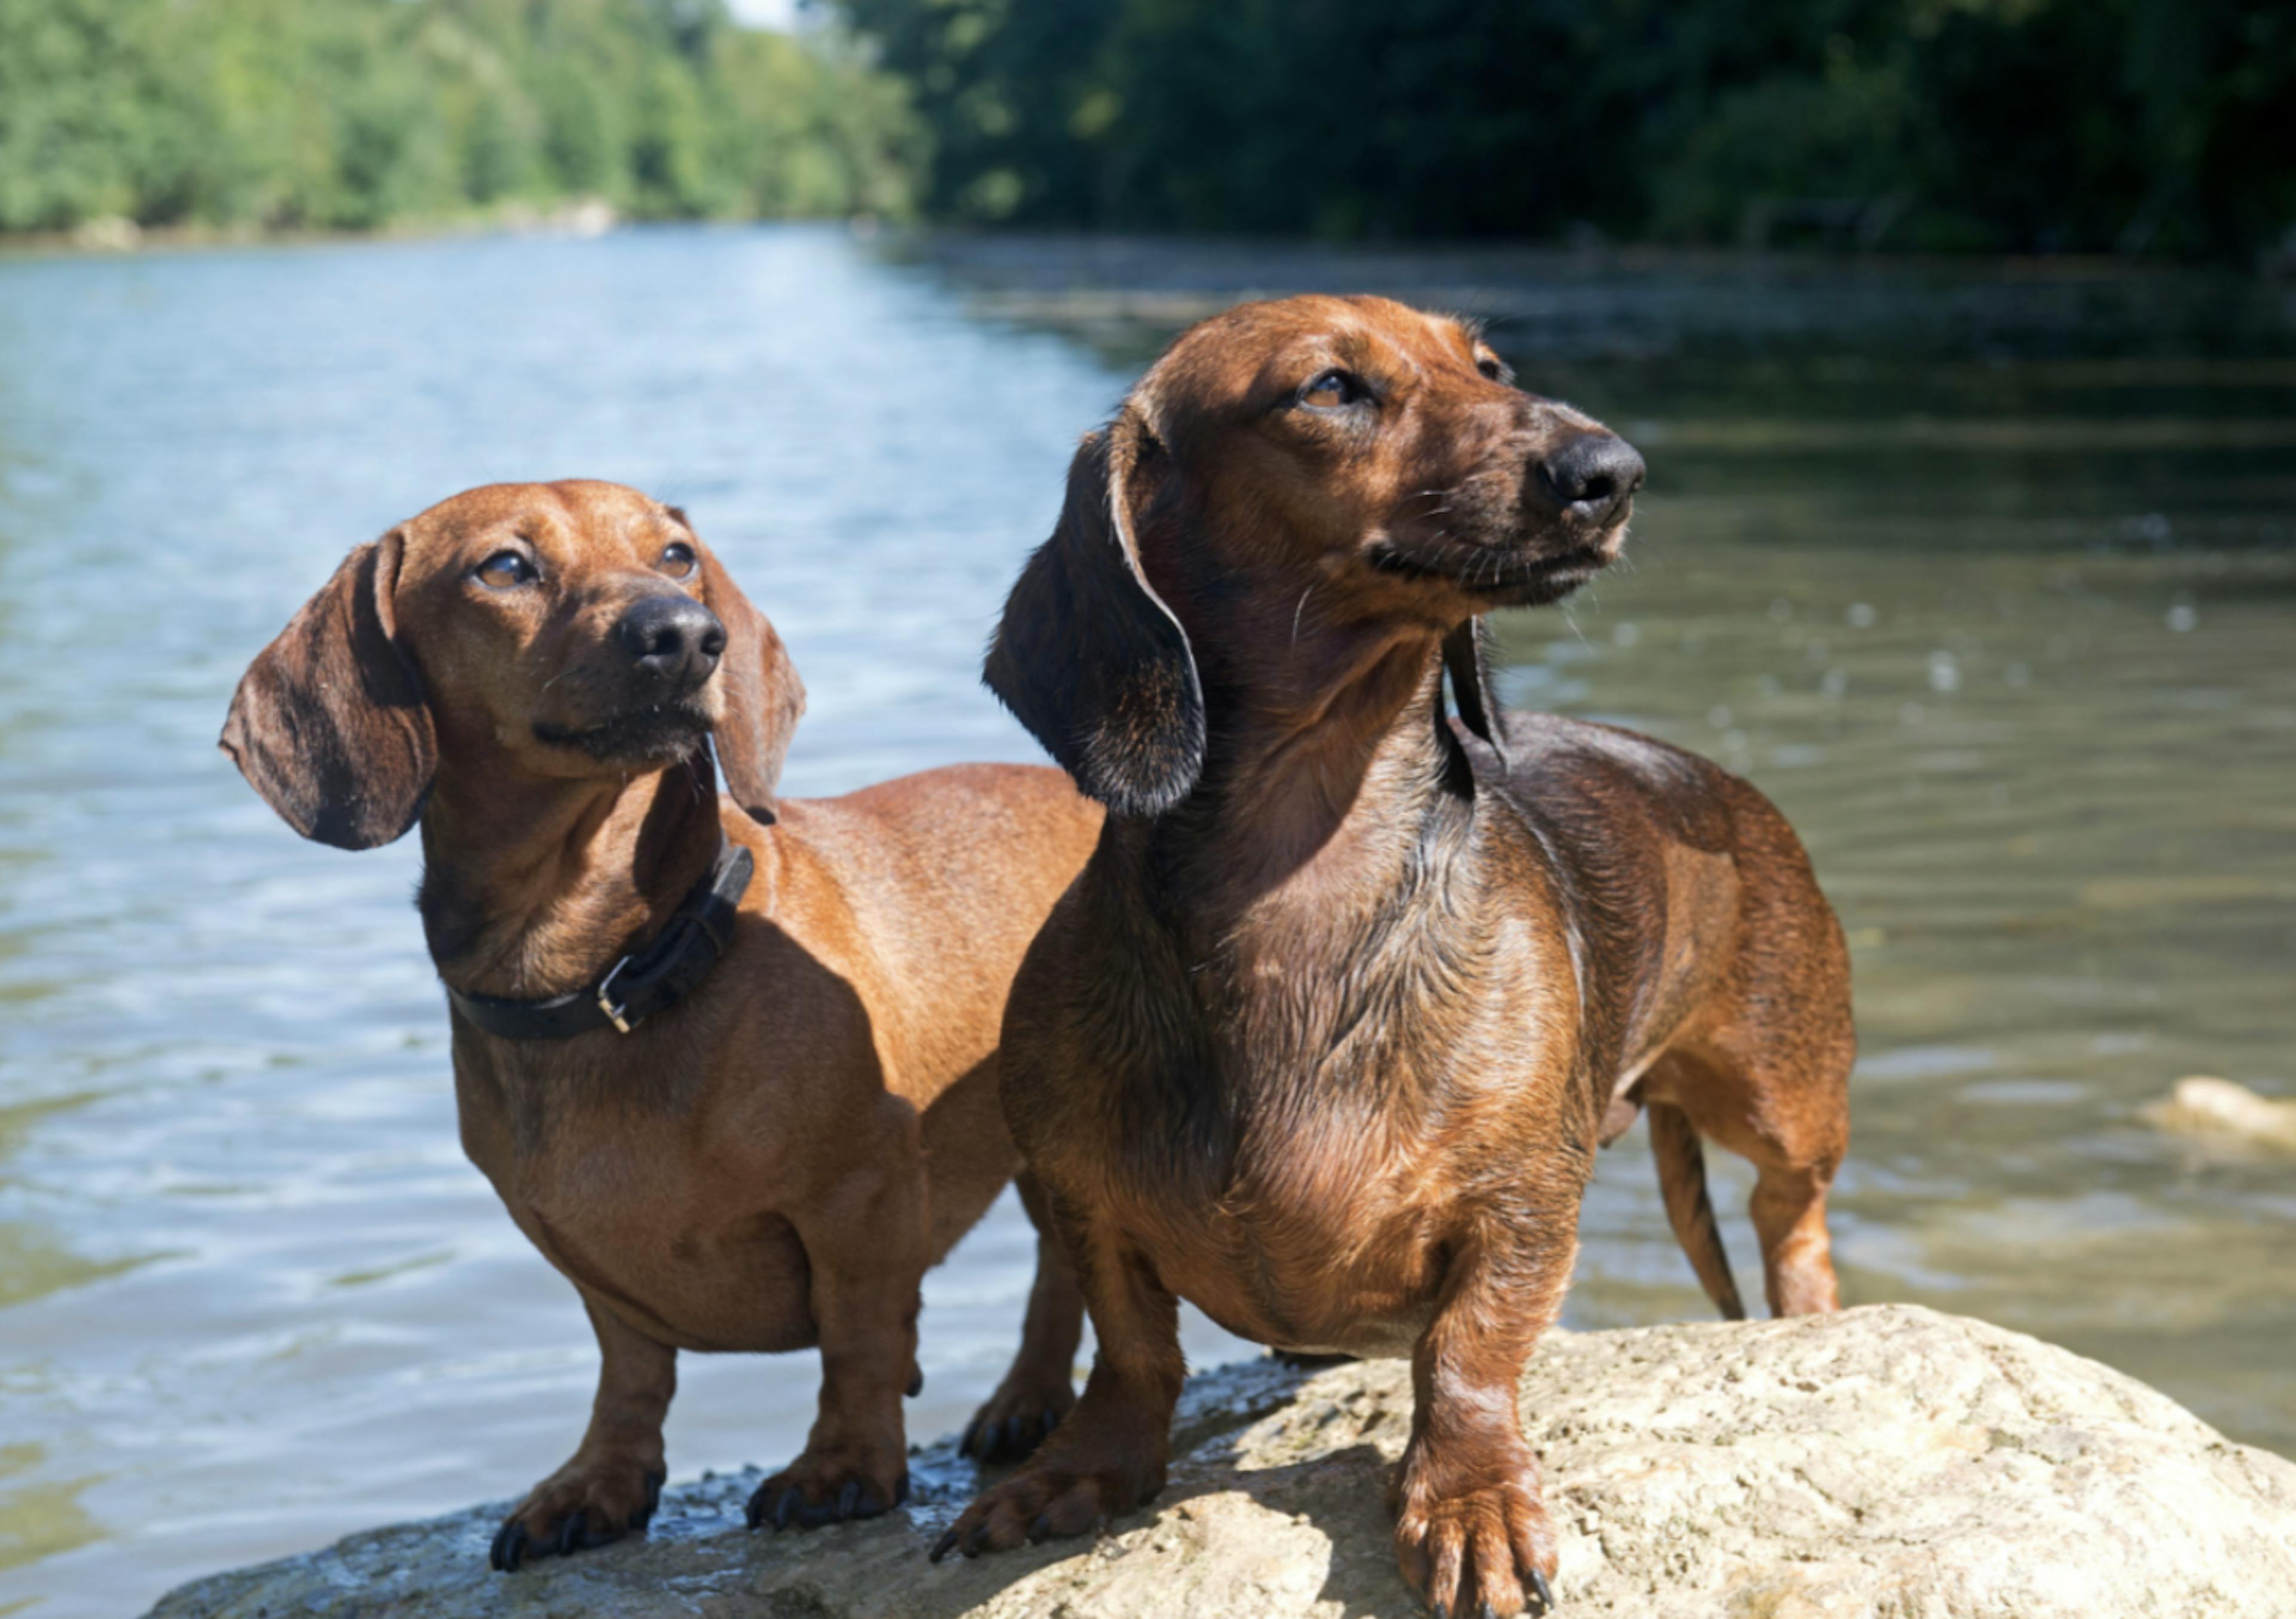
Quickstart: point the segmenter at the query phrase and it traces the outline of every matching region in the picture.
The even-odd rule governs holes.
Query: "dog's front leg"
[[[562,1554],[612,1541],[644,1526],[656,1507],[666,1475],[662,1425],[675,1389],[675,1350],[648,1338],[601,1307],[585,1291],[585,1303],[602,1350],[601,1373],[589,1426],[574,1456],[537,1487],[501,1526],[489,1550],[492,1566],[509,1573],[533,1557]]]
[[[1414,1430],[1394,1484],[1397,1551],[1406,1578],[1424,1593],[1437,1616],[1540,1615],[1551,1608],[1557,1541],[1541,1497],[1538,1464],[1522,1434],[1517,1403],[1517,1385],[1534,1343],[1558,1314],[1575,1252],[1575,1214],[1563,1208],[1509,1211],[1505,1221],[1490,1221],[1460,1244],[1452,1260],[1438,1313],[1414,1351]]]
[[[1074,1361],[1080,1339],[1084,1304],[1066,1245],[1054,1225],[1046,1196],[1032,1174],[1024,1170],[1016,1178],[1017,1190],[1039,1238],[1037,1269],[1025,1317],[1021,1349],[1004,1379],[968,1425],[960,1445],[960,1452],[987,1462],[1018,1460],[1029,1455],[1077,1402],[1072,1385]]]
[[[1144,1255],[1110,1228],[1066,1220],[1062,1222],[1098,1340],[1098,1350],[1081,1399],[1017,1474],[978,1496],[931,1550],[933,1561],[959,1548],[967,1557],[1053,1537],[1078,1535],[1152,1500],[1165,1484],[1171,1418],[1185,1374],[1178,1336],[1177,1299],[1162,1284]]]
[[[834,1195],[819,1199],[793,1222],[810,1267],[809,1296],[824,1372],[816,1419],[804,1451],[787,1468],[766,1480],[748,1503],[749,1526],[807,1527],[882,1515],[905,1500],[908,1491],[902,1399],[922,1386],[915,1354],[921,1280],[926,1266],[926,1188],[920,1145],[912,1123],[905,1143],[890,1141],[861,1156],[873,1168],[849,1171]]]

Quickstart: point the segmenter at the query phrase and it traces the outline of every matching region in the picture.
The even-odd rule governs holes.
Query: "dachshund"
[[[495,1567],[603,1543],[646,1525],[665,1476],[662,1429],[679,1351],[821,1352],[818,1415],[802,1454],[755,1492],[749,1523],[809,1525],[885,1513],[907,1492],[902,1397],[922,1386],[915,1356],[921,1278],[980,1216],[1019,1166],[997,1101],[999,1017],[1027,943],[1090,852],[1102,814],[1055,769],[958,765],[816,801],[775,797],[805,690],[779,637],[676,509],[611,483],[580,481],[471,489],[357,548],[246,672],[220,742],[261,796],[302,836],[349,850],[385,845],[420,824],[424,866],[417,906],[449,1002],[461,1141],[522,1231],[582,1296],[603,1362],[588,1428],[570,1460],[532,1490],[494,1539]],[[967,1435],[977,1455],[1024,1454],[1069,1406],[1083,1306],[1062,1248],[1044,1238],[1020,1356]]]
[[[1099,1347],[1079,1404],[1026,1467],[980,1495],[932,1550],[973,1553],[1084,1531],[1160,1492],[1184,1369],[1175,1312],[1184,1297],[1234,1334],[1298,1353],[1411,1357],[1416,1410],[1390,1496],[1401,1568],[1439,1616],[1547,1611],[1557,1542],[1515,1403],[1520,1372],[1562,1302],[1595,1151],[1646,1109],[1668,1214],[1702,1283],[1725,1315],[1742,1314],[1706,1193],[1702,1137],[1750,1158],[1769,1304],[1781,1314],[1838,1309],[1824,1199],[1848,1141],[1847,1076],[1854,1053],[1844,940],[1792,830],[1755,789],[1702,759],[1620,729],[1496,708],[1482,652],[1485,614],[1558,601],[1620,554],[1644,462],[1624,441],[1569,406],[1521,391],[1472,326],[1380,299],[1315,297],[1241,306],[1183,334],[1074,458],[1061,519],[1013,587],[985,666],[988,684],[1108,814],[1095,851],[1022,961],[1003,1025],[1003,1101],[1013,1132],[1077,1266]]]

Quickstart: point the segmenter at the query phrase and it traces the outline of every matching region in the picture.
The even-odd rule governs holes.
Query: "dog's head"
[[[1190,640],[1215,600],[1233,624],[1236,601],[1260,601],[1262,633],[1280,636],[1283,617],[1312,610],[1319,624],[1408,626],[1447,635],[1491,609],[1552,603],[1570,593],[1619,555],[1644,462],[1622,439],[1571,407],[1523,392],[1471,325],[1382,299],[1308,297],[1240,307],[1185,332],[1138,384],[1111,426],[1086,439],[1072,465],[1063,516],[1013,588],[986,666],[988,683],[1086,791],[1124,814],[1156,814],[1186,795],[1201,770],[1205,737],[1202,691]]]
[[[780,768],[805,700],[803,688],[779,638],[677,511],[620,485],[582,482],[483,487],[455,496],[356,550],[249,668],[236,691],[220,743],[267,802],[302,835],[343,848],[370,848],[399,838],[418,817],[442,761],[545,778],[624,778],[686,759],[712,739],[727,791],[752,813],[767,817]]]

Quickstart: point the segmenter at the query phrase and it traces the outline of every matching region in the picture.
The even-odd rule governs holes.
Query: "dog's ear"
[[[724,688],[724,716],[713,731],[713,744],[725,790],[755,819],[768,824],[775,819],[773,804],[783,765],[806,705],[806,691],[784,645],[767,617],[749,601],[712,552],[696,537],[695,548],[701,568],[704,601],[726,629],[726,644],[716,676]]]
[[[1192,790],[1203,767],[1206,717],[1199,676],[1186,634],[1144,576],[1136,524],[1169,463],[1136,406],[1128,406],[1111,427],[1085,439],[1071,464],[1063,510],[1053,535],[1031,557],[1008,597],[984,669],[987,684],[1087,794],[1122,815],[1147,817],[1167,811]]]
[[[1444,638],[1442,655],[1460,719],[1469,730],[1505,759],[1505,754],[1503,714],[1490,697],[1491,683],[1488,662],[1488,635],[1486,618],[1479,616],[1466,621]]]
[[[402,530],[357,548],[248,668],[235,692],[219,742],[246,778],[286,822],[304,837],[340,848],[362,850],[390,843],[410,829],[419,815],[436,773],[438,745],[417,674],[398,646],[393,600],[404,542]]]

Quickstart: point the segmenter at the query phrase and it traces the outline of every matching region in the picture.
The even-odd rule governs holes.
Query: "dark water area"
[[[812,696],[785,781],[820,794],[945,761],[1035,756],[977,682],[978,655],[1009,576],[1051,524],[1070,448],[1173,329],[1242,295],[1315,287],[1384,290],[1480,315],[1528,386],[1572,399],[1635,438],[1652,467],[1626,565],[1562,609],[1501,624],[1509,700],[1625,722],[1712,755],[1770,792],[1801,830],[1853,941],[1862,1051],[1835,1232],[1849,1300],[1914,1299],[2042,1334],[2157,1383],[2234,1436],[2296,1454],[2296,1164],[2155,1133],[2136,1109],[2189,1072],[2296,1094],[2296,287],[2255,281],[2022,266],[1937,268],[994,238],[873,244],[832,229],[769,227],[0,263],[0,1614],[118,1615],[199,1572],[310,1546],[365,1525],[515,1494],[564,1458],[586,1417],[595,1354],[574,1296],[518,1234],[455,1143],[444,1012],[411,910],[412,846],[355,856],[299,843],[212,748],[238,672],[353,543],[471,483],[573,474],[621,478],[683,504],[789,642]],[[927,1283],[917,1437],[954,1429],[1003,1371],[1028,1287],[1030,1242],[1009,1198]],[[1602,1160],[1567,1321],[1583,1328],[1702,1314],[1636,1132]],[[668,1441],[679,1475],[793,1454],[811,1418],[815,1361],[686,1356]],[[1742,1275],[1752,1273],[1742,1173],[1717,1155],[1718,1196]],[[1199,1361],[1247,1352],[1197,1321]]]

